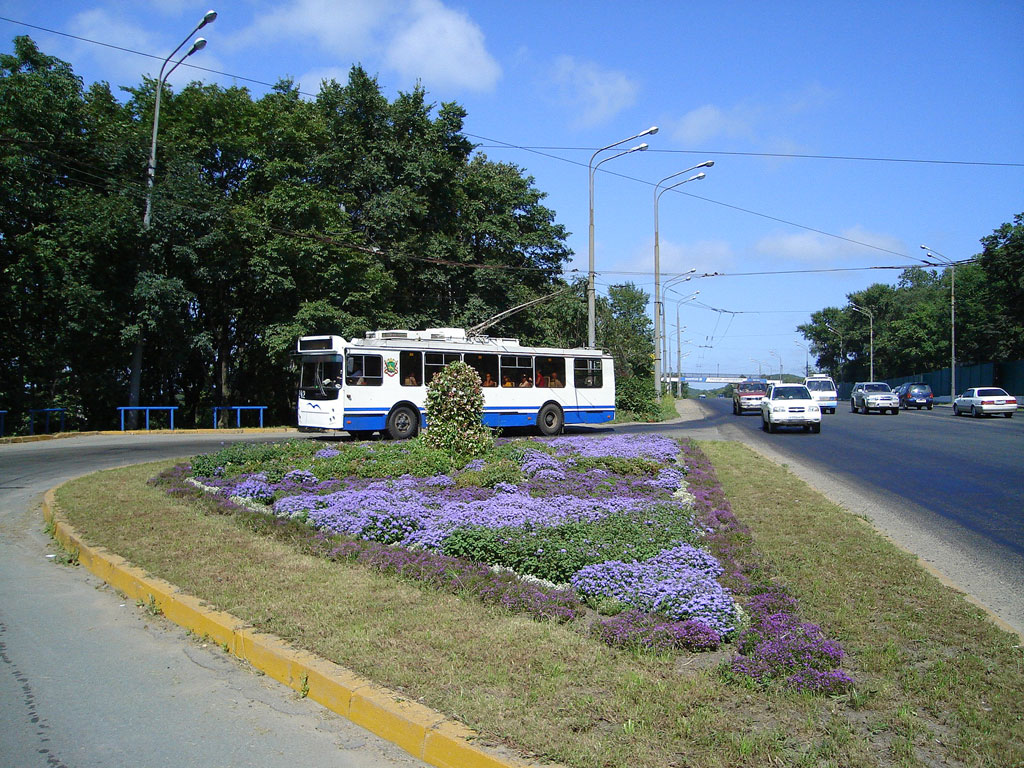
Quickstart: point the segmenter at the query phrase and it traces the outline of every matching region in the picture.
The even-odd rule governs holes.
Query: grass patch
[[[989,624],[977,609],[927,575],[914,561],[779,467],[734,444],[700,444],[714,464],[737,517],[749,526],[759,549],[800,601],[802,613],[844,644],[859,689],[838,698],[756,690],[727,682],[715,667],[731,653],[640,655],[611,648],[567,625],[538,621],[456,595],[441,593],[382,575],[350,562],[332,562],[302,554],[285,539],[256,536],[231,517],[206,514],[201,503],[172,499],[145,482],[170,462],[102,472],[67,484],[57,492],[60,508],[83,535],[213,605],[463,721],[491,739],[572,767],[620,765],[757,766],[770,764],[816,766],[1015,765],[1023,762],[1024,660],[1012,637]]]

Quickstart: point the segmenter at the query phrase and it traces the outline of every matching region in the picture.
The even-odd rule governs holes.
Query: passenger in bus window
[[[547,380],[545,376],[538,370],[536,376],[536,387],[547,387]]]
[[[524,373],[521,377],[520,382],[518,386],[521,388],[527,387],[526,388],[533,386],[532,385],[527,375],[527,374]]]
[[[557,371],[552,371],[548,381],[548,386],[552,388],[563,388],[564,384],[559,380]]]
[[[513,381],[509,375],[505,375],[503,379],[502,387],[509,388],[514,387]]]
[[[482,387],[496,387],[498,383],[494,380],[489,372],[487,372],[482,383]]]
[[[404,382],[404,386],[419,386],[417,378],[414,374],[410,373],[406,378]]]

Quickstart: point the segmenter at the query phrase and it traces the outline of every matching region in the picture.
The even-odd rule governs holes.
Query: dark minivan
[[[901,408],[906,409],[913,407],[920,409],[924,407],[930,410],[933,408],[933,393],[931,387],[927,384],[920,382],[903,383],[897,388],[896,392],[899,398]]]

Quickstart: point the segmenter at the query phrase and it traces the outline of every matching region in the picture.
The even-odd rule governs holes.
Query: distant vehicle
[[[916,407],[919,411],[923,406],[932,411],[934,395],[930,386],[922,382],[907,382],[899,386],[895,391],[900,402],[900,407],[906,409],[912,407]]]
[[[838,393],[832,378],[825,374],[814,374],[804,379],[804,384],[823,412],[835,413],[837,406]]]
[[[953,413],[958,416],[967,413],[972,416],[979,417],[984,415],[1003,414],[1007,419],[1012,417],[1017,408],[1017,399],[1001,388],[989,387],[970,388],[953,401]]]
[[[887,411],[894,415],[899,415],[899,399],[892,391],[888,384],[884,382],[856,382],[852,391],[850,402],[851,412],[859,412],[866,414],[871,410],[876,410],[881,413]]]
[[[805,431],[820,432],[821,424],[821,409],[806,386],[798,384],[774,384],[770,388],[760,404],[763,431],[774,432],[781,426],[802,426]]]
[[[758,410],[767,390],[766,380],[756,379],[748,379],[736,385],[733,392],[733,414],[740,414],[748,410]]]
[[[699,394],[699,400],[700,398],[702,400],[707,399],[707,395],[703,393]]]

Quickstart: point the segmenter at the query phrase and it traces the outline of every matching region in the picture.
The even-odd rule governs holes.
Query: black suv
[[[933,408],[933,393],[931,387],[927,384],[919,382],[909,382],[901,385],[897,388],[896,392],[899,398],[901,408],[907,409],[911,407],[916,407],[919,411],[923,406],[930,410]]]

